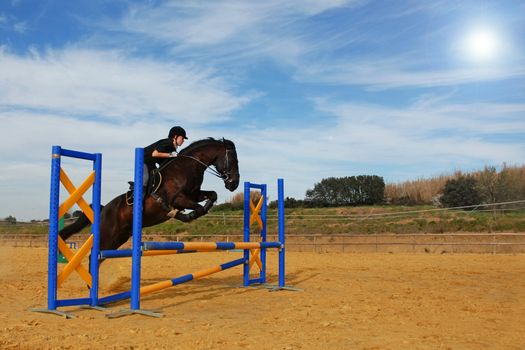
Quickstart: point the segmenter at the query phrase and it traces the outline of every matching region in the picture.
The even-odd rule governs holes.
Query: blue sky
[[[273,192],[278,176],[286,180],[286,195],[299,198],[324,177],[369,174],[383,176],[386,182],[395,182],[450,173],[457,169],[472,171],[487,165],[523,164],[525,152],[525,2],[521,1],[346,1],[342,0],[308,1],[85,1],[5,0],[0,3],[0,155],[3,166],[0,187],[0,217],[12,215],[21,220],[46,218],[48,214],[49,171],[51,145],[103,154],[103,202],[126,190],[126,181],[132,178],[134,147],[145,146],[165,136],[172,125],[183,125],[192,141],[207,137],[227,137],[237,144],[242,180],[269,184]],[[220,203],[232,196],[217,179],[209,176],[204,187],[218,191]],[[84,166],[73,161],[63,164],[70,176],[80,182],[85,175]]]

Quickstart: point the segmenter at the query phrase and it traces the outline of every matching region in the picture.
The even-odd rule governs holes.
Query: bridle
[[[225,182],[229,180],[232,175],[236,175],[239,176],[239,174],[238,172],[234,172],[228,171],[230,169],[230,165],[229,154],[236,151],[234,150],[236,149],[226,148],[225,154],[224,167],[225,171],[221,174],[221,177]]]
[[[189,158],[203,165],[206,169],[205,171],[221,179],[225,182],[229,181],[232,175],[239,175],[239,172],[233,172],[229,171],[230,167],[230,154],[236,151],[235,149],[226,147],[225,151],[224,164],[224,170],[222,173],[215,168],[213,168],[209,165],[203,162],[199,159],[195,157],[187,155],[179,155],[179,157],[184,157]]]

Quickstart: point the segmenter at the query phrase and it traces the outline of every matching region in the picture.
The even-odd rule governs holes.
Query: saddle
[[[156,169],[151,172],[149,178],[147,185],[143,189],[143,196],[142,200],[143,200],[150,195],[154,197],[157,201],[161,200],[165,203],[156,192],[160,187],[162,183],[162,174]],[[128,181],[129,189],[126,193],[126,203],[129,207],[133,205],[134,195],[134,181]]]
[[[157,203],[161,204],[164,209],[168,212],[167,216],[174,218],[178,212],[178,210],[168,205],[169,201],[165,198],[164,198],[159,194],[157,192],[161,185],[163,180],[162,176],[161,171],[166,165],[175,158],[172,158],[159,168],[155,169],[150,172],[148,181],[147,185],[143,188],[143,196],[142,201],[144,201],[147,196],[151,196],[155,199]],[[134,196],[134,181],[128,181],[129,189],[125,196],[127,206],[133,206]]]

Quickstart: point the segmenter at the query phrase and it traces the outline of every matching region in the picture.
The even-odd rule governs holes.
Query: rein
[[[206,168],[206,172],[207,172],[219,178],[224,179],[228,177],[215,169],[210,167],[210,165],[208,165],[203,162],[197,158],[192,156],[184,155],[179,155],[176,157],[184,157],[192,159],[204,166]]]
[[[156,171],[159,172],[169,165],[170,163],[178,157],[184,157],[189,158],[197,162],[205,167],[205,171],[213,175],[226,181],[230,178],[231,175],[238,175],[238,173],[232,173],[228,172],[230,165],[229,154],[233,150],[226,148],[226,151],[224,163],[225,169],[226,169],[224,173],[219,172],[218,170],[203,162],[199,159],[195,157],[187,155],[180,154],[176,157],[170,159],[164,162]]]

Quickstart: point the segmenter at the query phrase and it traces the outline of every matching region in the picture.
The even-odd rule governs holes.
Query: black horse
[[[207,213],[217,199],[217,193],[213,191],[204,191],[200,189],[203,181],[205,169],[213,165],[217,173],[223,180],[226,188],[233,192],[239,185],[238,161],[234,142],[225,139],[217,140],[211,138],[194,142],[180,152],[178,157],[169,160],[160,167],[161,181],[152,195],[147,195],[144,200],[143,217],[143,227],[153,226],[166,221],[172,217],[168,213],[180,221],[189,222]],[[113,199],[105,206],[101,206],[100,229],[100,250],[117,249],[130,238],[132,233],[133,207],[128,202],[125,193]],[[64,240],[92,223],[83,213],[76,221],[63,229],[59,233],[60,237]],[[183,212],[186,208],[193,211],[187,213]],[[204,206],[198,203],[205,201]]]

